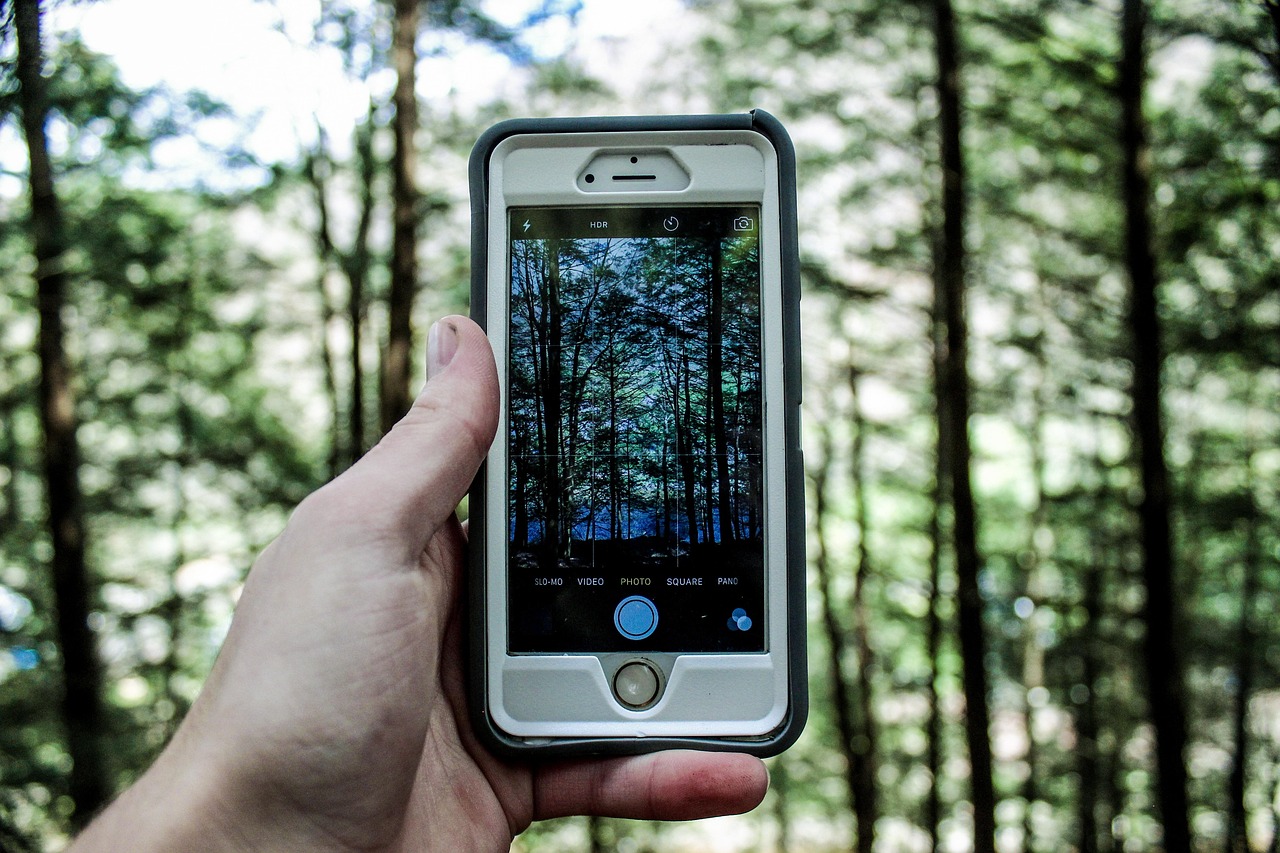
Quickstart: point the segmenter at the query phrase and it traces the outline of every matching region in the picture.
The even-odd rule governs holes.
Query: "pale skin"
[[[250,572],[226,642],[196,704],[158,761],[75,841],[72,851],[353,851],[508,850],[513,837],[535,820],[575,814],[681,820],[747,811],[761,802],[769,783],[763,763],[750,755],[685,752],[543,764],[508,763],[495,758],[477,741],[466,718],[458,594],[467,534],[454,513],[495,435],[499,395],[493,355],[482,330],[467,318],[454,316],[433,325],[428,341],[428,382],[405,418],[354,467],[306,499]]]

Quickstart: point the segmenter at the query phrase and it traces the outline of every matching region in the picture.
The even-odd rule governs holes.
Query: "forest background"
[[[798,746],[771,762],[772,793],[753,814],[680,826],[572,818],[536,826],[515,842],[518,850],[1280,850],[1280,837],[1280,247],[1280,7],[1275,0],[993,0],[650,2],[467,2],[50,3],[39,32],[35,0],[4,0],[0,99],[0,850],[57,850],[100,804],[138,775],[174,731],[213,661],[247,568],[299,499],[368,449],[421,380],[421,331],[440,313],[467,309],[466,153],[484,126],[510,116],[770,110],[792,130],[799,154],[813,717]]]

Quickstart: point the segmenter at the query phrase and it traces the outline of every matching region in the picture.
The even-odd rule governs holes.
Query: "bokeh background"
[[[511,116],[770,110],[791,128],[799,156],[810,575],[812,721],[797,747],[770,762],[773,786],[765,805],[745,816],[681,825],[573,818],[536,825],[514,842],[518,851],[1278,851],[1280,838],[1280,182],[1280,7],[1275,0],[644,0],[282,0],[42,2],[42,61],[34,64],[33,0],[3,0],[0,98],[0,850],[52,851],[158,753],[200,690],[255,554],[279,531],[292,505],[366,451],[422,380],[424,331],[439,314],[468,309],[467,152],[485,126]]]

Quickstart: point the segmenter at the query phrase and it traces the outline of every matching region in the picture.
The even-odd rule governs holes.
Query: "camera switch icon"
[[[747,614],[746,610],[742,608],[735,608],[727,622],[727,626],[730,631],[749,631],[754,621]]]
[[[735,218],[733,221],[733,230],[738,232],[749,231],[754,228],[754,220],[750,217],[741,216]]]

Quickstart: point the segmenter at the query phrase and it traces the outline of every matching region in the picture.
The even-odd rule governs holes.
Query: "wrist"
[[[184,726],[147,772],[105,809],[75,840],[68,853],[129,850],[147,853],[152,851],[199,850],[211,853],[236,853],[261,846],[250,843],[244,832],[244,816],[236,804],[236,785],[218,756],[201,756],[187,746]]]

